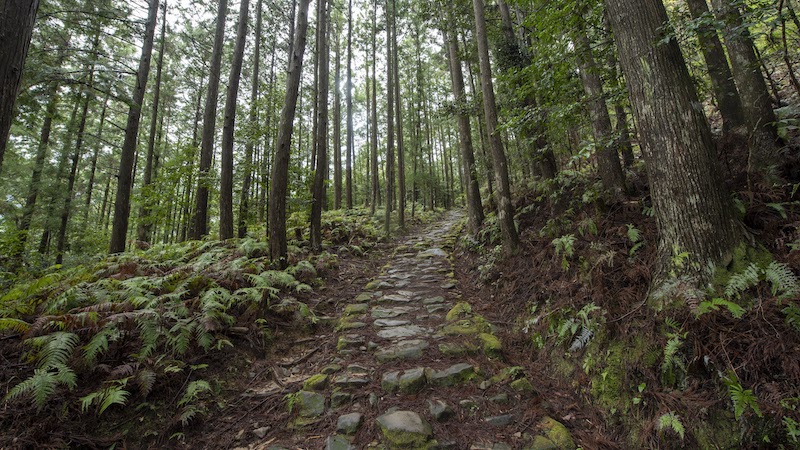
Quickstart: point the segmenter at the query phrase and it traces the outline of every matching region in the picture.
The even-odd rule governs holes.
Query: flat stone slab
[[[330,436],[326,441],[325,450],[356,450],[356,448],[350,444],[346,438],[341,436],[336,435],[334,436]]]
[[[384,318],[393,318],[398,317],[416,310],[417,308],[400,306],[394,307],[374,307],[371,313],[372,317],[377,319]]]
[[[359,303],[355,304],[351,304],[346,307],[344,311],[344,315],[358,315],[366,313],[369,309],[369,305],[365,303]]]
[[[475,370],[472,365],[465,363],[460,363],[441,371],[433,371],[430,375],[430,380],[431,384],[442,386],[453,386],[467,381],[475,376]]]
[[[301,417],[308,418],[319,417],[325,412],[325,397],[320,393],[305,391],[299,391],[295,396],[295,404],[298,408],[298,412]]]
[[[423,305],[427,305],[440,304],[445,302],[445,298],[441,296],[438,296],[434,297],[425,299],[422,301]]]
[[[347,435],[352,435],[356,433],[361,426],[363,422],[364,418],[363,414],[356,412],[340,416],[337,421],[337,432]]]
[[[421,357],[423,353],[423,351],[429,347],[428,341],[416,339],[398,342],[387,346],[383,349],[376,352],[375,357],[380,362],[402,359],[415,359]]]
[[[382,297],[381,301],[387,302],[406,303],[410,302],[412,299],[409,297],[404,296],[397,294],[390,294]]]
[[[407,369],[399,379],[399,388],[401,393],[408,394],[416,393],[423,389],[426,383],[425,369],[420,367],[408,370]]]
[[[443,257],[447,257],[447,253],[440,248],[432,248],[427,250],[426,250],[417,254],[417,258],[422,258]]]
[[[416,325],[408,325],[404,326],[401,326],[385,328],[377,332],[377,335],[382,338],[393,340],[429,334],[429,330]]]
[[[342,387],[361,387],[369,384],[369,379],[365,377],[361,376],[356,376],[340,375],[334,379],[334,385]]]
[[[384,437],[388,442],[390,448],[399,448],[416,449],[427,448],[426,444],[432,436],[432,427],[418,414],[411,411],[397,411],[385,414],[377,418],[376,421],[381,430]]]
[[[410,321],[406,320],[379,319],[373,322],[374,325],[378,327],[395,327],[407,325],[411,323]]]
[[[510,414],[505,415],[493,416],[485,418],[484,421],[489,424],[496,427],[505,427],[511,424],[514,420],[514,416]]]

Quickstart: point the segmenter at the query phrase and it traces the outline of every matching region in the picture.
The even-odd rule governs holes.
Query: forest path
[[[391,449],[523,449],[576,448],[564,425],[534,413],[542,400],[518,368],[507,367],[503,362],[501,341],[493,334],[494,327],[462,300],[453,272],[450,252],[461,229],[458,225],[464,212],[452,210],[442,220],[410,236],[396,246],[388,264],[354,297],[340,302],[334,335],[318,336],[311,353],[316,353],[292,373],[284,373],[297,386],[274,407],[285,408],[289,403],[291,413],[282,416],[283,423],[243,423],[236,439],[236,449],[266,449],[270,450],[313,449],[339,450],[372,448]]]

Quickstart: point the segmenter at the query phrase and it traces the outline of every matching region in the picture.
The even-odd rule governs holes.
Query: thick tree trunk
[[[377,134],[378,126],[377,103],[377,80],[376,76],[377,52],[376,36],[378,32],[377,27],[377,0],[373,0],[372,45],[372,87],[373,97],[371,117],[372,117],[371,154],[371,166],[372,170],[371,189],[371,193],[372,199],[370,207],[371,216],[375,215],[376,209],[379,199],[379,185],[378,162],[378,138]]]
[[[0,5],[0,171],[2,171],[2,166],[13,117],[14,106],[21,82],[21,78],[31,39],[33,29],[39,5],[39,0],[4,0]]]
[[[723,35],[730,58],[733,76],[740,95],[749,134],[748,138],[751,162],[748,166],[754,171],[770,176],[772,168],[777,162],[777,144],[778,140],[776,120],[766,82],[760,71],[760,64],[755,52],[753,42],[737,7],[728,0],[711,0],[715,15],[724,24]]]
[[[238,94],[244,55],[244,48],[246,43],[249,9],[249,0],[241,0],[236,40],[230,74],[226,99],[221,154],[222,158],[221,171],[220,202],[220,240],[226,240],[234,237],[233,196],[233,155],[234,133]]]
[[[253,159],[256,137],[253,136],[248,139],[245,149],[245,163],[243,183],[239,206],[238,218],[238,238],[244,238],[247,233],[249,217],[250,213],[249,208],[251,187],[254,169]],[[256,24],[254,57],[251,90],[249,120],[250,125],[255,130],[258,120],[258,105],[259,97],[261,41],[262,31],[262,9],[263,0],[258,0],[256,11]]]
[[[297,26],[291,49],[289,72],[287,78],[287,86],[279,130],[277,147],[275,151],[275,158],[272,169],[269,204],[269,232],[270,254],[271,260],[275,262],[281,267],[286,267],[288,251],[286,233],[286,205],[288,186],[288,176],[290,149],[299,90],[302,73],[303,57],[306,45],[306,37],[308,25],[308,8],[310,0],[299,0],[297,15]]]
[[[166,10],[167,6],[166,1],[162,6],[162,19],[159,54],[157,61],[156,72],[151,119],[145,170],[143,177],[143,194],[142,203],[139,214],[139,221],[137,229],[137,240],[145,242],[150,242],[152,233],[153,221],[151,217],[151,211],[150,204],[154,199],[152,194],[146,191],[152,183],[153,177],[153,162],[155,151],[156,133],[159,115],[161,84],[165,45],[166,21]]]
[[[624,189],[625,180],[617,149],[614,145],[613,130],[606,103],[606,98],[602,83],[583,21],[583,17],[578,17],[580,24],[575,33],[575,41],[580,74],[588,102],[595,142],[598,171],[604,188],[610,193],[612,198],[619,197]]]
[[[652,197],[659,233],[660,278],[683,273],[706,280],[708,268],[728,261],[732,250],[742,239],[733,216],[733,210],[717,170],[711,133],[677,42],[674,38],[665,43],[658,43],[669,20],[661,0],[606,0],[613,29],[639,129],[645,161],[647,165]],[[688,253],[691,263],[682,267],[676,266],[675,259],[684,252]]]
[[[321,223],[321,215],[326,199],[324,186],[326,178],[328,138],[328,117],[329,79],[330,71],[328,41],[328,26],[330,11],[327,0],[318,0],[319,27],[317,31],[319,35],[317,52],[319,67],[319,76],[318,97],[319,101],[317,118],[317,162],[313,185],[310,235],[312,249],[319,252],[322,246]]]
[[[484,111],[489,139],[491,145],[496,179],[497,183],[496,196],[498,211],[498,220],[503,238],[504,250],[507,254],[515,254],[519,246],[519,237],[514,222],[514,210],[511,200],[510,186],[506,156],[503,147],[497,128],[497,110],[490,64],[484,5],[482,0],[473,0],[476,25],[476,37],[481,71]]]
[[[126,247],[126,241],[129,223],[130,209],[130,197],[133,184],[133,169],[136,152],[141,113],[150,68],[159,0],[149,0],[149,10],[141,56],[137,73],[135,85],[127,121],[125,136],[121,152],[114,212],[114,219],[111,233],[110,250],[112,254],[124,252]]]
[[[742,102],[731,72],[726,55],[715,28],[708,25],[702,25],[697,28],[697,35],[712,85],[713,90],[723,122],[723,130],[727,132],[744,124],[744,115]],[[704,23],[710,16],[707,0],[686,0],[690,14],[694,20]]]
[[[457,40],[451,31],[446,34],[448,42],[451,75],[454,97],[457,105],[460,143],[466,189],[466,194],[468,217],[468,229],[471,235],[477,233],[484,219],[473,149],[471,128],[469,118],[466,112],[466,100],[463,76],[459,54]]]
[[[216,24],[215,36],[205,102],[201,140],[200,161],[198,179],[198,185],[195,196],[195,212],[192,238],[196,240],[201,239],[208,234],[208,211],[209,189],[212,176],[210,171],[214,152],[215,131],[222,55],[225,26],[225,20],[227,13],[227,0],[219,0]]]
[[[396,107],[397,143],[398,185],[398,225],[401,230],[405,228],[406,183],[405,174],[405,151],[403,137],[403,126],[402,103],[399,73],[398,42],[397,35],[397,11],[396,0],[392,0],[392,6],[393,10],[392,19],[392,35],[393,43],[392,48],[393,56],[393,70],[394,84]]]
[[[334,74],[334,118],[333,122],[334,126],[333,135],[333,157],[334,175],[333,179],[334,191],[334,209],[341,209],[343,192],[342,189],[342,162],[341,147],[342,143],[341,134],[341,95],[340,91],[341,75],[341,48],[339,35],[334,32],[333,36],[336,46],[335,51]],[[345,86],[346,90],[350,86]]]

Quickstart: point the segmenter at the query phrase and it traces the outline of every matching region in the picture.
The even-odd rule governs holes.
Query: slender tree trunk
[[[212,180],[212,175],[210,171],[213,159],[217,108],[224,35],[227,10],[227,0],[219,0],[216,24],[215,36],[204,108],[203,122],[198,180],[198,186],[195,196],[195,212],[192,238],[196,240],[201,239],[208,234],[208,210],[209,190]]]
[[[333,180],[334,188],[334,209],[341,209],[343,192],[342,191],[342,162],[341,147],[342,143],[341,134],[341,95],[340,91],[341,77],[341,41],[338,35],[334,32],[335,47],[334,80],[334,105],[333,156],[334,176]],[[350,86],[345,86],[346,89]]]
[[[21,82],[21,78],[31,39],[39,4],[39,0],[4,0],[0,5],[0,171],[2,171],[3,160],[12,122],[15,103]]]
[[[395,160],[394,151],[394,100],[393,53],[392,47],[393,41],[391,22],[394,14],[390,0],[386,0],[386,5],[387,69],[387,140],[386,174],[386,194],[384,224],[384,231],[387,236],[391,234],[391,223],[392,201],[394,193],[394,164]]]
[[[348,41],[346,96],[347,120],[346,179],[345,193],[347,208],[352,210],[353,204],[352,160],[354,153],[354,135],[353,114],[352,91],[352,43],[353,15],[352,0],[348,1]]]
[[[294,121],[302,72],[303,56],[305,50],[308,21],[308,8],[310,0],[299,0],[297,15],[297,27],[293,42],[285,98],[279,129],[278,140],[272,171],[269,203],[269,228],[270,256],[281,267],[286,267],[288,250],[286,235],[286,205],[288,186],[288,173],[291,142]]]
[[[11,264],[11,271],[14,272],[21,267],[34,211],[38,196],[41,189],[41,178],[48,152],[53,121],[57,111],[59,84],[52,82],[45,114],[40,135],[40,139],[35,158],[33,170],[24,207],[19,221],[17,242],[10,256]]]
[[[241,76],[241,72],[247,35],[249,8],[249,0],[241,0],[236,41],[231,68],[226,99],[221,153],[222,157],[220,198],[220,239],[225,240],[234,238],[233,196],[233,156],[234,134],[238,93]]]
[[[624,189],[625,180],[617,149],[614,145],[613,131],[606,103],[606,98],[601,79],[593,56],[590,42],[583,23],[583,17],[578,17],[580,25],[575,33],[578,59],[580,74],[588,101],[595,141],[598,170],[604,188],[615,198],[619,197]]]
[[[137,232],[137,240],[150,243],[152,232],[153,220],[151,216],[151,204],[155,199],[153,193],[148,191],[153,179],[153,162],[155,151],[156,131],[159,115],[160,96],[163,64],[165,47],[166,27],[166,11],[167,5],[165,0],[162,6],[162,18],[159,54],[156,67],[156,72],[150,128],[146,164],[143,179],[143,188],[142,203],[139,214],[139,220]]]
[[[245,238],[248,228],[250,193],[254,169],[253,158],[256,137],[251,135],[248,139],[245,149],[245,163],[243,184],[240,199],[238,217],[238,238]],[[256,130],[258,119],[259,85],[260,71],[260,54],[262,30],[262,6],[263,0],[257,0],[254,59],[251,88],[249,123],[253,130]]]
[[[271,126],[273,115],[273,103],[275,87],[275,50],[277,42],[277,35],[274,35],[272,43],[269,86],[265,125],[264,149],[262,153],[261,180],[261,194],[259,212],[260,221],[264,221],[268,203],[267,195],[269,188],[270,161],[272,161],[273,149],[276,147]]]
[[[727,132],[740,126],[744,125],[744,115],[742,102],[731,72],[726,55],[715,28],[708,25],[702,25],[697,28],[697,35],[712,84],[712,88],[723,120],[723,130]],[[692,18],[703,23],[710,17],[707,0],[686,0]]]
[[[514,222],[514,210],[511,200],[510,186],[506,156],[503,147],[497,128],[497,110],[492,79],[483,0],[473,0],[476,24],[476,37],[481,71],[484,105],[484,111],[489,138],[491,145],[496,178],[497,182],[496,196],[498,211],[498,218],[503,238],[504,249],[507,254],[515,254],[519,245],[519,239]]]
[[[405,228],[406,183],[405,174],[405,151],[403,137],[403,124],[402,103],[399,70],[399,66],[397,28],[397,11],[396,0],[392,0],[393,14],[392,13],[393,65],[393,72],[390,76],[394,76],[394,82],[396,106],[397,140],[398,186],[398,225],[401,230]]]
[[[662,279],[672,271],[687,273],[705,280],[710,274],[704,271],[717,264],[729,262],[732,249],[742,240],[733,216],[733,211],[717,170],[711,133],[677,42],[674,38],[665,43],[658,43],[669,20],[661,0],[605,0],[620,55],[620,61],[627,80],[642,143],[659,233],[659,253]],[[674,264],[675,257],[687,251],[692,261],[681,269]]]
[[[378,162],[378,138],[377,134],[378,130],[377,99],[377,79],[376,75],[377,55],[377,51],[376,36],[378,32],[377,27],[377,0],[373,0],[372,45],[372,90],[373,94],[372,109],[372,117],[371,154],[372,178],[371,182],[372,190],[371,188],[372,199],[370,207],[371,216],[375,215],[376,209],[379,199],[379,185]]]
[[[106,94],[103,104],[101,112],[100,120],[95,141],[93,154],[91,160],[91,169],[86,191],[86,197],[83,223],[88,226],[88,220],[91,207],[96,176],[97,163],[102,143],[104,127],[108,108],[109,94]]]
[[[324,187],[326,177],[328,136],[328,110],[330,67],[328,43],[330,11],[327,0],[318,0],[318,12],[320,16],[318,33],[319,37],[318,42],[319,46],[317,50],[319,65],[319,84],[318,88],[319,100],[317,120],[317,141],[318,145],[317,152],[317,161],[312,196],[311,226],[310,231],[312,249],[319,252],[322,247],[321,222],[321,215],[326,199]]]
[[[466,112],[466,100],[463,75],[459,54],[457,40],[452,32],[447,32],[446,37],[448,44],[451,76],[454,96],[457,105],[460,143],[466,189],[466,194],[468,217],[468,229],[471,235],[477,233],[484,219],[473,149],[471,128],[469,118]]]
[[[135,160],[142,106],[149,74],[159,0],[149,0],[149,10],[141,56],[127,122],[125,136],[121,152],[114,212],[114,218],[111,235],[110,248],[110,254],[125,252],[130,212],[130,197],[133,184],[133,166]]]
[[[797,94],[800,95],[800,83],[794,70],[793,64],[791,59],[787,37],[786,22],[782,9],[786,8],[789,12],[793,14],[793,11],[785,0],[780,0],[778,8],[778,17],[780,22],[781,32],[782,56],[787,69],[791,84]]]
[[[723,34],[730,58],[732,71],[741,99],[749,134],[748,140],[750,151],[750,172],[756,171],[770,176],[772,167],[777,163],[777,146],[778,138],[776,124],[776,117],[772,108],[770,97],[764,78],[759,70],[759,60],[754,52],[753,42],[737,7],[731,4],[729,0],[712,0],[715,15],[724,25]]]

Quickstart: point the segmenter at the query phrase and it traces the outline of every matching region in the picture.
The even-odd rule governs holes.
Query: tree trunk
[[[598,171],[604,188],[610,193],[612,198],[618,198],[624,189],[625,181],[617,150],[614,145],[613,131],[606,103],[606,98],[601,79],[593,56],[590,42],[583,21],[583,17],[578,18],[580,24],[575,33],[576,52],[580,69],[580,74],[589,105],[591,119],[595,142]]]
[[[391,223],[392,201],[394,193],[394,164],[395,160],[394,151],[394,77],[392,76],[394,68],[393,54],[392,18],[394,14],[391,1],[386,0],[386,12],[387,82],[387,140],[386,167],[385,171],[386,181],[386,194],[384,222],[384,231],[387,236],[391,234]]]
[[[778,138],[776,124],[776,117],[772,108],[769,92],[759,67],[759,60],[756,56],[749,31],[744,24],[738,8],[727,0],[712,0],[715,16],[724,24],[723,34],[730,58],[733,76],[740,95],[749,134],[748,138],[752,171],[757,171],[769,176],[771,171],[770,167],[777,163],[777,146]]]
[[[723,130],[727,132],[740,126],[744,125],[744,115],[741,98],[735,84],[726,55],[715,28],[704,23],[711,16],[706,0],[686,0],[692,19],[702,23],[697,29],[697,35],[712,85],[712,90],[717,101],[718,107],[723,120]]]
[[[243,184],[240,199],[238,217],[238,237],[243,238],[246,236],[248,227],[250,194],[254,168],[253,161],[253,157],[256,137],[251,135],[248,139],[245,149],[245,163]],[[260,54],[262,30],[262,7],[263,0],[257,0],[254,60],[251,87],[249,122],[251,127],[255,130],[258,122],[258,113],[260,66]]]
[[[130,209],[130,197],[133,184],[133,166],[135,160],[142,106],[149,74],[159,0],[149,0],[149,10],[141,56],[137,73],[136,82],[128,115],[124,141],[121,152],[114,212],[114,219],[111,233],[110,250],[112,254],[124,252],[126,247],[126,241],[129,223]]]
[[[97,163],[102,143],[102,139],[106,117],[107,116],[108,104],[110,94],[106,94],[101,112],[100,120],[95,141],[93,155],[92,154],[90,174],[86,190],[86,196],[84,216],[83,221],[85,226],[88,226],[88,220],[91,207],[96,176]]]
[[[394,83],[396,106],[397,143],[398,183],[398,225],[400,229],[405,229],[406,182],[405,177],[405,151],[403,137],[403,126],[402,103],[399,73],[399,69],[398,46],[396,18],[397,12],[396,0],[392,0],[392,4],[393,12],[392,16],[393,62],[393,71]]]
[[[137,231],[137,240],[145,242],[150,242],[152,231],[153,222],[150,205],[154,199],[155,194],[148,191],[153,179],[153,162],[155,150],[156,134],[156,130],[158,122],[162,74],[165,46],[166,20],[166,9],[167,7],[166,0],[162,6],[162,20],[159,55],[157,62],[151,119],[146,164],[143,180],[142,204],[139,214],[139,221]]]
[[[319,36],[317,52],[319,67],[318,105],[317,126],[317,162],[313,185],[310,235],[312,249],[319,252],[322,246],[321,223],[321,215],[326,199],[324,186],[326,177],[328,136],[328,117],[329,79],[330,71],[328,41],[328,26],[330,11],[327,0],[318,0],[319,27],[317,31]]]
[[[348,26],[347,71],[346,94],[347,122],[346,179],[345,193],[347,208],[352,210],[353,206],[353,191],[352,168],[354,149],[354,135],[353,114],[352,91],[352,47],[353,15],[352,0],[348,1]]]
[[[33,29],[39,5],[39,0],[4,0],[0,7],[0,173],[2,169],[3,160],[14,116],[13,112],[30,43]]]
[[[742,239],[732,214],[733,210],[717,170],[711,133],[677,42],[674,38],[665,43],[659,43],[669,20],[661,0],[606,0],[613,29],[639,129],[659,233],[660,278],[685,273],[706,280],[709,267],[728,261],[732,250]],[[682,266],[674,261],[687,251],[692,263]]]
[[[333,179],[334,191],[334,209],[341,209],[343,192],[342,189],[342,162],[341,147],[342,143],[341,134],[341,95],[340,91],[341,77],[341,41],[337,33],[334,32],[335,46],[335,61],[334,66],[335,70],[334,81],[334,104],[333,157],[334,175]],[[344,88],[349,88],[349,85]]]
[[[291,142],[300,84],[302,74],[303,56],[305,50],[308,21],[308,8],[310,0],[299,0],[297,15],[297,25],[291,49],[289,72],[287,78],[287,88],[279,128],[278,141],[272,169],[269,204],[269,232],[270,254],[271,260],[275,262],[281,267],[286,267],[287,263],[286,212],[286,205],[288,186],[288,173]]]
[[[504,249],[507,255],[515,254],[519,245],[519,237],[514,222],[514,210],[511,200],[510,186],[506,156],[503,147],[497,128],[497,111],[490,64],[484,5],[482,0],[473,0],[476,25],[476,37],[481,71],[484,111],[489,139],[491,145],[496,179],[496,196],[498,211],[498,220],[503,238]]]
[[[372,45],[372,88],[373,96],[371,118],[372,116],[371,155],[371,166],[372,170],[371,191],[372,199],[370,207],[371,216],[375,215],[376,209],[379,199],[379,186],[378,163],[378,138],[377,134],[378,128],[377,101],[377,79],[376,75],[377,55],[377,51],[376,36],[378,32],[377,27],[377,0],[373,0]]]
[[[457,40],[451,31],[445,34],[448,44],[451,77],[458,118],[460,144],[466,188],[466,195],[468,215],[468,231],[474,235],[479,230],[484,218],[472,143],[472,134],[469,117],[466,111],[466,100],[462,68],[458,50]]]
[[[238,93],[244,54],[244,48],[246,43],[249,11],[249,0],[241,0],[236,41],[231,68],[226,99],[221,153],[222,157],[220,199],[220,240],[226,240],[234,237],[233,196],[233,156],[234,134]]]
[[[212,176],[210,172],[213,158],[218,97],[225,25],[225,20],[227,13],[227,0],[219,0],[216,24],[215,36],[205,102],[201,140],[200,162],[198,177],[198,185],[195,196],[195,212],[192,238],[196,240],[201,239],[208,234],[208,211],[209,189]]]

